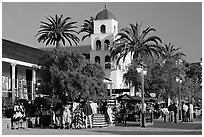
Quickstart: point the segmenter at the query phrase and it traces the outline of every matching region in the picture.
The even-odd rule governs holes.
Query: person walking
[[[189,104],[189,112],[190,118],[189,122],[193,122],[194,121],[193,114],[193,105],[191,101]]]
[[[169,117],[169,121],[172,122],[173,122],[174,110],[174,106],[172,102],[171,101],[169,107],[168,105]]]
[[[84,115],[85,123],[85,127],[87,130],[88,124],[88,118],[89,120],[89,125],[91,130],[92,128],[92,113],[93,115],[92,109],[90,105],[87,100],[86,100],[82,108],[82,110]]]
[[[92,101],[90,101],[90,105],[92,109],[93,115],[97,114],[97,110],[98,106],[97,103],[96,103]]]
[[[69,130],[70,128],[71,120],[71,116],[70,105],[66,105],[64,109],[62,118],[63,122],[62,120],[63,128],[64,129],[65,129],[66,125]]]
[[[127,117],[128,115],[128,111],[127,102],[125,102],[123,106],[123,110],[122,114],[123,112],[122,116],[124,125],[126,126]]]
[[[112,125],[113,124],[112,117],[113,117],[112,114],[113,113],[112,108],[110,105],[107,105],[107,111],[109,123],[109,125]]]
[[[183,104],[183,109],[184,115],[183,113],[184,118],[183,122],[185,122],[186,124],[187,120],[187,115],[188,107],[184,102]]]
[[[174,123],[177,123],[177,108],[176,103],[173,103],[174,109],[173,107],[174,115]]]

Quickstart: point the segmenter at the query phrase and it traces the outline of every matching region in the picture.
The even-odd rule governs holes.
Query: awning
[[[135,96],[131,96],[127,94],[125,94],[116,98],[118,99],[116,100],[122,100],[131,101],[135,101],[139,102],[143,99],[141,97]],[[150,98],[144,97],[144,101],[150,101]]]

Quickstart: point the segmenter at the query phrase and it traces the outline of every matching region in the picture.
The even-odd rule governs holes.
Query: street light
[[[179,84],[179,120],[181,120],[182,113],[181,108],[181,85],[182,81],[181,77],[176,77],[176,82],[180,83]]]
[[[148,74],[147,73],[147,70],[143,67],[146,67],[146,65],[142,63],[138,64],[141,66],[137,68],[136,68],[138,73],[142,74],[141,75],[142,83],[141,81],[142,89],[142,111],[141,120],[142,124],[141,122],[141,127],[145,127],[145,121],[144,106],[144,75]]]

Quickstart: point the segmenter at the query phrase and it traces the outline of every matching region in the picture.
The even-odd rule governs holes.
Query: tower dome
[[[108,19],[112,19],[116,20],[116,19],[112,13],[106,9],[106,5],[104,10],[103,8],[103,11],[101,11],[96,15],[95,20],[101,20]]]

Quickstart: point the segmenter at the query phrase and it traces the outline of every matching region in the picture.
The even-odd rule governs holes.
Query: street
[[[162,119],[158,119],[160,120],[154,120],[154,124],[151,126],[147,126],[144,128],[142,128],[134,123],[135,122],[128,122],[126,127],[119,123],[115,126],[109,127],[100,128],[86,129],[70,129],[72,130],[64,129],[59,129],[39,128],[28,128],[28,130],[21,129],[19,130],[12,130],[4,128],[6,127],[6,126],[2,128],[3,130],[2,134],[5,135],[202,135],[202,119],[196,119],[195,122],[187,123],[180,123],[182,122],[174,123],[164,123]]]

